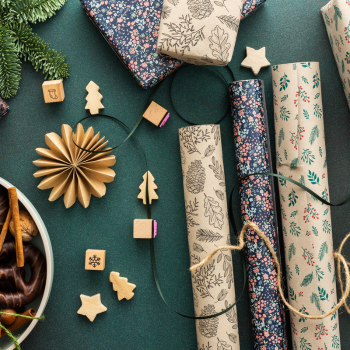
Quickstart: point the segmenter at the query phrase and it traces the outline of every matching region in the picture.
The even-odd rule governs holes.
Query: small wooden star
[[[77,313],[85,316],[92,322],[93,322],[97,314],[107,311],[107,309],[101,302],[101,298],[100,294],[97,294],[91,297],[84,295],[80,295],[81,300],[82,304],[81,308],[79,309]]]
[[[259,74],[261,68],[270,66],[270,62],[266,59],[266,48],[264,47],[258,50],[256,50],[250,47],[246,47],[246,49],[247,57],[242,61],[241,66],[248,68],[251,68],[253,72],[256,76]]]

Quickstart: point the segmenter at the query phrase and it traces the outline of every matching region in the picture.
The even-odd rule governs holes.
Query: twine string
[[[313,319],[323,319],[335,313],[344,304],[349,314],[350,311],[346,303],[346,300],[350,293],[350,274],[348,266],[350,263],[347,262],[341,252],[344,245],[350,236],[350,233],[344,238],[338,251],[333,254],[338,263],[338,279],[341,286],[342,297],[338,303],[328,312],[322,315],[307,315],[299,311],[286,300],[282,286],[282,276],[281,267],[276,254],[269,240],[256,224],[248,221],[243,227],[238,238],[238,245],[234,246],[232,245],[228,245],[217,248],[198,264],[194,265],[189,270],[193,272],[211,260],[218,251],[226,249],[242,251],[245,245],[244,240],[248,228],[253,229],[265,243],[271,254],[277,270],[277,280],[279,292],[282,300],[286,306],[288,308],[294,313],[302,318]],[[346,280],[345,291],[343,291],[343,284],[341,280],[341,273],[340,264],[341,262],[345,271]]]

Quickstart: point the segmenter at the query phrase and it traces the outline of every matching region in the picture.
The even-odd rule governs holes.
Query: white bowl
[[[32,303],[25,308],[34,307],[37,311],[36,317],[40,317],[43,313],[48,301],[51,290],[53,279],[54,265],[52,247],[48,233],[43,221],[37,211],[29,200],[17,189],[18,198],[20,203],[22,204],[32,217],[38,227],[39,233],[30,243],[37,247],[44,255],[46,257],[47,269],[46,283],[39,297]],[[29,322],[16,331],[12,333],[19,338],[16,340],[20,343],[25,339],[35,326],[39,320],[34,320]],[[16,348],[12,340],[7,336],[0,339],[0,348],[4,350],[11,350]],[[13,187],[15,187],[8,182],[0,177],[0,185],[7,189]]]

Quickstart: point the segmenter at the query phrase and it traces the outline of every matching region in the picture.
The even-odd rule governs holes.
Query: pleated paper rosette
[[[41,148],[37,148],[35,152],[44,157],[33,162],[36,166],[44,168],[34,173],[34,177],[39,177],[46,176],[37,187],[42,190],[52,188],[48,201],[55,201],[64,194],[64,203],[66,208],[70,207],[78,200],[86,209],[90,203],[91,195],[101,198],[106,192],[106,187],[105,183],[109,183],[113,181],[116,173],[108,167],[113,166],[116,162],[115,156],[108,154],[113,150],[106,147],[108,141],[105,141],[105,137],[100,138],[100,133],[94,134],[94,130],[90,126],[85,133],[83,127],[79,122],[75,134],[69,125],[63,124],[61,128],[62,137],[53,132],[46,134],[44,138],[49,149]]]

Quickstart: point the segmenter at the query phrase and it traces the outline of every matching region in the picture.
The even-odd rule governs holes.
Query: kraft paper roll
[[[324,129],[319,63],[313,62],[304,62],[272,66],[275,118],[277,172],[302,183],[325,199],[329,201],[329,192]],[[334,266],[332,233],[330,208],[314,198],[307,192],[287,181],[279,180],[279,185],[283,227],[289,301],[293,307],[306,314],[321,315],[324,311],[328,311],[337,304],[335,268]],[[338,313],[321,320],[310,320],[291,314],[291,324],[294,349],[340,349]]]
[[[231,111],[232,111],[235,150],[241,205],[241,212],[243,223],[252,222],[258,226],[270,241],[277,255],[280,256],[279,247],[277,218],[275,214],[275,196],[273,182],[269,176],[245,176],[255,173],[272,172],[264,88],[262,80],[245,80],[235,82],[230,85]],[[254,339],[254,349],[261,350],[287,349],[287,338],[285,324],[285,308],[278,291],[277,276],[277,271],[270,253],[264,242],[254,231],[250,230],[246,240],[245,254],[249,286],[249,293]]]
[[[350,108],[350,8],[350,4],[348,0],[332,0],[320,10],[322,14],[328,34],[330,43],[336,62],[341,79],[345,94],[349,106]]]
[[[182,128],[179,131],[187,225],[191,265],[198,263],[217,247],[230,243],[229,227],[225,178],[221,142],[220,125],[202,125]],[[235,294],[233,270],[231,254],[230,250],[223,250],[215,256],[212,260],[192,274],[192,281],[195,312],[195,316],[207,316],[220,312],[235,303]],[[196,326],[198,346],[199,350],[213,349],[240,350],[236,306],[229,311],[217,317],[201,320],[196,320]]]

